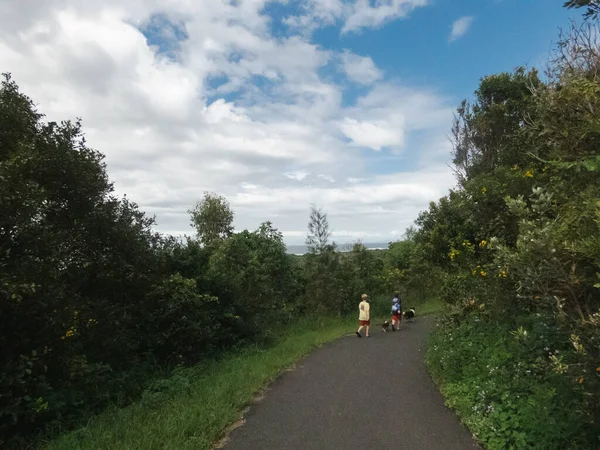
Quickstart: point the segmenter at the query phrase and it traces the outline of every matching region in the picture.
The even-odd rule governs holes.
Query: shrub
[[[553,328],[552,320],[541,320],[537,317],[520,319],[522,323],[529,322],[529,326],[504,323],[493,323],[475,314],[457,324],[444,323],[431,337],[428,348],[427,363],[433,377],[439,384],[449,406],[457,410],[461,418],[479,440],[490,450],[511,448],[578,449],[589,449],[594,440],[587,423],[580,413],[585,406],[583,390],[569,379],[562,377],[553,370],[548,358],[549,354],[559,354],[566,349],[564,337],[544,331]],[[532,326],[541,323],[545,324],[536,330]]]

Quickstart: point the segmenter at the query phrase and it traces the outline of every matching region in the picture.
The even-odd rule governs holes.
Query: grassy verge
[[[109,450],[159,449],[163,450],[208,449],[221,437],[228,426],[240,418],[239,411],[251,402],[258,391],[274,379],[286,368],[318,346],[354,331],[355,321],[352,317],[347,319],[321,319],[316,323],[304,320],[287,330],[274,345],[264,348],[247,348],[214,362],[175,372],[171,377],[158,383],[144,394],[142,399],[129,407],[121,409],[113,408],[92,419],[86,427],[64,435],[46,445],[47,450],[105,449]]]
[[[445,308],[443,301],[437,298],[433,298],[425,301],[414,307],[418,308],[416,311],[419,316],[422,316],[434,314],[438,314],[443,312]],[[412,305],[408,305],[409,307]]]

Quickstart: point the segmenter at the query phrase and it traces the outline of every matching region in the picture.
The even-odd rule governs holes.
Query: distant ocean
[[[302,255],[308,253],[308,248],[304,245],[287,245],[287,253],[289,254]],[[367,248],[373,250],[382,250],[388,248],[388,243],[362,243]],[[342,244],[336,244],[339,251],[350,251],[353,245],[352,243]]]

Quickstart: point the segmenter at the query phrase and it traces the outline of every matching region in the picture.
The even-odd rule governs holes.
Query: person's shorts
[[[400,321],[402,317],[402,316],[401,312],[400,314],[392,314],[392,320],[395,321]]]
[[[359,323],[360,321],[360,326],[370,326],[370,320],[360,320]]]

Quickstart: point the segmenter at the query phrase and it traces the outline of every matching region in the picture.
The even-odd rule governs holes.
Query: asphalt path
[[[237,428],[230,433],[224,444],[226,450],[375,449],[388,448],[412,450],[466,450],[479,448],[466,428],[461,425],[455,413],[445,407],[443,399],[426,370],[424,356],[427,333],[435,325],[434,317],[418,318],[412,323],[403,322],[401,331],[383,333],[379,327],[373,327],[369,339],[350,335],[326,345],[299,362],[296,367],[277,380],[263,397],[251,406]]]

